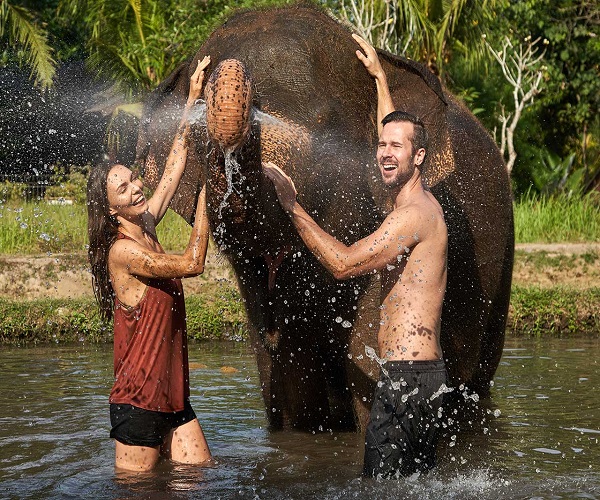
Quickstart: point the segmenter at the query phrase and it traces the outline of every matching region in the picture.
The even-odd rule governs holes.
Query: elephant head
[[[233,266],[247,311],[252,341],[257,355],[265,404],[272,427],[321,428],[361,428],[365,423],[378,365],[371,354],[378,341],[379,280],[377,274],[341,282],[334,280],[305,247],[278,203],[272,186],[262,173],[262,162],[274,161],[294,179],[300,202],[323,229],[348,245],[374,231],[391,207],[375,163],[377,89],[355,54],[357,47],[346,28],[315,7],[288,7],[237,13],[211,35],[192,60],[179,67],[147,100],[140,128],[137,157],[144,162],[147,181],[157,181],[179,118],[168,110],[181,108],[186,99],[189,77],[198,59],[210,54],[215,67],[206,85],[206,123],[198,120],[186,170],[172,207],[190,222],[197,192],[205,185],[213,238]],[[423,65],[379,51],[395,105],[422,118],[431,138],[423,176],[444,209],[449,229],[448,285],[442,321],[442,342],[452,381],[485,395],[501,354],[508,302],[513,249],[512,204],[508,180],[500,154],[485,130]]]

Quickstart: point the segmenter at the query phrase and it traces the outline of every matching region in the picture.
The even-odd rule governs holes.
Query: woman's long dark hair
[[[110,214],[107,193],[107,182],[108,174],[113,165],[108,162],[103,162],[90,170],[87,186],[88,232],[89,243],[88,256],[91,267],[93,290],[100,309],[101,318],[109,322],[113,316],[114,298],[115,296],[110,277],[108,266],[108,257],[111,246],[117,238],[118,230],[118,223],[116,217]]]

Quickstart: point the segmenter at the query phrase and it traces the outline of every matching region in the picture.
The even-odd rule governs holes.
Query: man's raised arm
[[[402,218],[410,224],[399,221],[396,214],[389,215],[382,225],[372,234],[348,247],[324,231],[300,205],[296,200],[296,189],[290,177],[277,166],[270,161],[263,165],[263,172],[273,182],[278,198],[283,209],[291,218],[294,225],[307,247],[335,278],[341,280],[366,274],[377,270],[381,270],[388,264],[397,263],[398,255],[405,253],[417,242],[413,237],[401,236],[401,234],[412,235],[417,232],[415,228],[411,228],[412,218],[408,217]]]
[[[382,121],[385,116],[395,110],[387,82],[386,76],[384,72],[375,50],[368,42],[356,34],[351,35],[364,51],[357,50],[356,54],[359,59],[363,63],[369,74],[375,78],[377,89],[378,104],[377,109],[377,116],[378,134],[381,134],[382,126]]]

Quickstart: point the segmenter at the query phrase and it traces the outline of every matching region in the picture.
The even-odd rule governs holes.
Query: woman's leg
[[[165,456],[173,461],[185,464],[199,464],[208,462],[211,458],[211,454],[208,445],[201,427],[197,419],[194,419],[172,430],[166,439],[162,451]]]
[[[160,447],[137,446],[127,445],[115,440],[115,467],[121,469],[132,471],[150,471],[157,463],[160,457]]]

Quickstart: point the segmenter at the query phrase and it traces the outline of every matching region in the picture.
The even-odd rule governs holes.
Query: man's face
[[[401,187],[411,178],[415,170],[415,155],[413,152],[412,139],[414,131],[414,125],[409,122],[389,122],[383,128],[379,139],[376,156],[383,181],[386,187],[390,188]],[[420,154],[418,164],[423,161]]]

